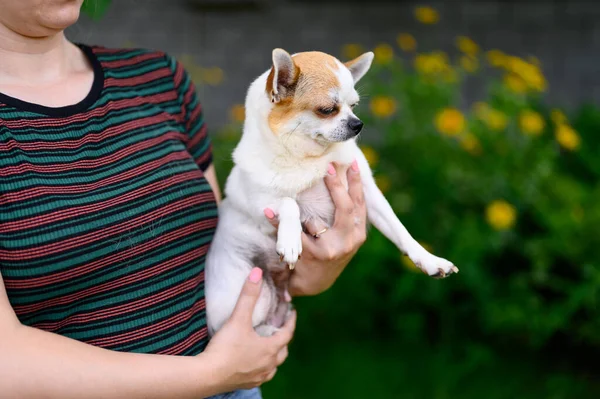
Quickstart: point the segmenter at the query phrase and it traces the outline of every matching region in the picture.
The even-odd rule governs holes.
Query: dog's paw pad
[[[277,249],[277,253],[279,254],[281,262],[285,262],[292,270],[300,257],[300,254],[302,250],[301,243],[298,245],[293,245],[287,246],[278,244]]]
[[[281,227],[278,233],[278,238],[276,246],[276,250],[280,257],[280,261],[285,262],[291,270],[292,270],[299,259],[300,259],[302,251],[301,229],[296,229],[282,230]]]
[[[449,261],[431,254],[427,252],[423,252],[411,257],[416,266],[420,268],[425,273],[434,278],[444,278],[454,273],[458,273],[459,269]]]
[[[458,271],[458,267],[457,269],[454,265],[447,273],[444,269],[440,268],[438,268],[438,273],[432,275],[430,276],[437,279],[441,279],[447,277],[451,274],[459,272]]]

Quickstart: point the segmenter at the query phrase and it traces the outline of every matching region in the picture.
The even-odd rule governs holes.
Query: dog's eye
[[[320,114],[325,115],[329,115],[335,112],[336,108],[335,107],[331,107],[329,108],[318,108],[317,110]]]
[[[357,106],[358,106],[358,101],[357,103],[352,104],[351,103],[350,108],[353,109]]]

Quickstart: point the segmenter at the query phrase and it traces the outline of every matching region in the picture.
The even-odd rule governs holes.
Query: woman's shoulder
[[[134,69],[136,67],[143,68],[151,68],[152,66],[169,67],[174,73],[177,63],[176,59],[163,51],[152,49],[137,47],[127,47],[115,48],[98,45],[78,44],[82,49],[87,50],[95,55],[95,56],[105,69],[122,68]]]

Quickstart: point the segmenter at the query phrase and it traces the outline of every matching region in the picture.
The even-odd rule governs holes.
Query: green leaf
[[[82,7],[82,11],[88,15],[91,18],[96,21],[100,20],[105,13],[111,3],[112,0],[84,0]]]

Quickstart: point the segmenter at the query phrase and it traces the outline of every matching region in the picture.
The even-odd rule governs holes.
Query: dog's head
[[[373,52],[368,52],[351,61],[343,63],[332,56],[319,52],[303,52],[292,56],[282,49],[274,49],[273,54],[273,65],[268,76],[265,89],[272,106],[268,116],[268,123],[271,131],[283,140],[297,143],[309,140],[314,144],[325,147],[332,143],[345,141],[358,135],[364,125],[352,110],[359,102],[359,96],[354,86],[367,72],[373,60]]]

